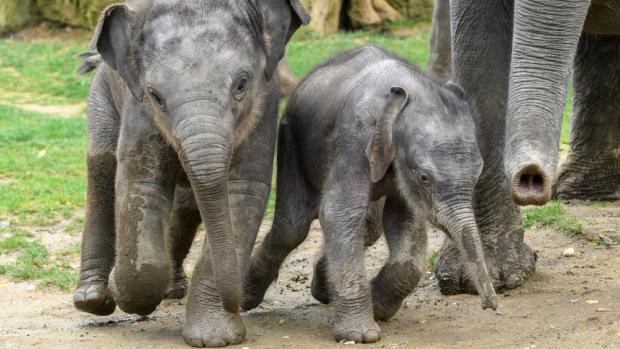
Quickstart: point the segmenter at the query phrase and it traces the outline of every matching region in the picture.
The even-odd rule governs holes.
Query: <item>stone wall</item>
[[[35,0],[37,8],[42,18],[51,21],[78,27],[89,28],[93,28],[96,24],[102,10],[108,5],[119,1],[116,0]]]
[[[72,26],[87,28],[93,28],[96,24],[102,10],[108,5],[112,3],[118,2],[118,0],[0,0],[0,34],[5,34],[19,29],[38,20],[42,19]]]
[[[313,19],[308,29],[323,35],[329,34],[341,29],[343,12],[347,17],[347,24],[355,28],[366,28],[380,25],[386,21],[417,17],[430,17],[432,13],[433,0],[302,0]],[[18,29],[39,19],[43,19],[68,25],[86,28],[93,28],[97,21],[101,10],[110,4],[121,0],[0,0],[0,34],[4,34]]]
[[[0,35],[16,30],[30,23],[35,17],[33,2],[30,0],[0,0]]]

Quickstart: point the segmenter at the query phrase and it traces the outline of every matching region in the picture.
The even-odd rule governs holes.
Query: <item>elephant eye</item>
[[[150,87],[148,87],[148,91],[149,95],[152,100],[158,107],[162,112],[166,112],[166,107],[164,99],[161,96],[156,90]]]
[[[244,97],[249,85],[249,78],[246,72],[236,79],[234,86],[233,94],[234,98],[238,101],[244,98]]]
[[[427,172],[423,171],[419,171],[417,174],[417,178],[420,183],[424,186],[429,187],[432,183],[432,181],[431,177]]]

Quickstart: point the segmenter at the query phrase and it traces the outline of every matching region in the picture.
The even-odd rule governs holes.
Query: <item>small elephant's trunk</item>
[[[458,205],[447,205],[438,211],[438,220],[445,228],[448,234],[455,244],[462,258],[466,273],[473,283],[482,301],[482,309],[488,308],[497,309],[497,297],[490,277],[488,273],[478,229],[476,223],[473,209],[470,202],[467,203]]]
[[[239,311],[241,300],[241,280],[230,213],[228,193],[228,173],[232,144],[232,133],[222,118],[206,116],[192,113],[194,115],[184,119],[177,125],[175,134],[179,143],[179,155],[192,187],[206,229],[212,267],[218,292],[227,311],[235,313]]]

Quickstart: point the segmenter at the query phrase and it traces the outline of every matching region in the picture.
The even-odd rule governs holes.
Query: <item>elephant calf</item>
[[[187,344],[199,347],[239,343],[244,339],[245,329],[239,312],[243,277],[268,198],[275,147],[279,88],[275,70],[284,53],[285,45],[297,28],[310,20],[299,0],[228,1],[224,0],[142,0],[113,5],[105,9],[92,41],[103,61],[91,84],[88,115],[88,185],[85,229],[83,234],[80,277],[74,295],[74,305],[80,310],[99,315],[112,314],[117,304],[123,311],[144,315],[152,313],[166,293],[172,268],[182,277],[181,262],[190,245],[199,222],[204,221],[208,237],[194,272],[188,296],[186,318],[182,333]],[[172,264],[167,255],[165,236],[166,226],[172,243]]]
[[[325,235],[325,258],[318,263],[313,284],[315,297],[335,303],[336,316],[334,326],[336,340],[351,340],[357,342],[376,342],[381,334],[375,320],[388,320],[399,309],[405,297],[411,293],[425,271],[426,233],[427,221],[443,229],[458,247],[469,276],[481,296],[483,308],[496,308],[497,300],[486,266],[472,205],[472,194],[483,164],[478,144],[472,111],[458,85],[440,87],[410,64],[382,49],[369,46],[350,51],[328,61],[308,76],[292,96],[280,127],[276,213],[272,229],[251,258],[242,307],[249,309],[259,304],[286,256],[306,238],[311,222],[318,216]],[[369,286],[364,267],[364,245],[377,239],[376,215],[384,201],[383,228],[390,252],[389,260]]]

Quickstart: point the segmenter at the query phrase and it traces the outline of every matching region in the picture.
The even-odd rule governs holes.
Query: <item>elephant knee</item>
[[[127,270],[121,267],[115,267],[110,274],[109,287],[113,297],[120,309],[128,313],[144,316],[153,312],[161,301],[165,296],[167,290],[169,279],[169,271],[167,266],[154,265],[150,264],[143,264],[132,270]]]

